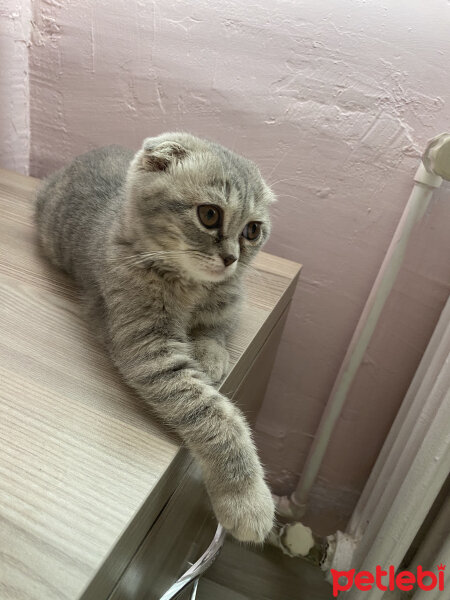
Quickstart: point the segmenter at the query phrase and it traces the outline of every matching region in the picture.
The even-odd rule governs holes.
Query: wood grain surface
[[[76,290],[69,278],[54,268],[41,256],[32,219],[32,200],[38,180],[0,170],[0,599],[11,600],[74,600],[79,598],[100,600],[108,595],[156,517],[176,487],[189,463],[186,452],[179,452],[179,441],[158,424],[132,391],[125,386],[82,319]],[[262,253],[247,278],[248,300],[240,326],[230,345],[234,367],[223,387],[230,395],[236,389],[290,300],[300,268],[297,264]]]

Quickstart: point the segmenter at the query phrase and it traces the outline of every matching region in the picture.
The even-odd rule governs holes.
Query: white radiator
[[[396,570],[405,556],[450,473],[450,302],[449,298],[425,353],[349,524],[347,533],[356,542],[350,567],[355,569],[354,577],[363,570],[375,575],[377,567],[387,572]],[[416,600],[443,600],[450,597],[450,499],[447,498],[424,538],[411,564],[406,569],[416,575],[419,563],[422,569],[433,571],[440,586],[445,585],[445,591],[439,590],[438,584],[426,592],[416,585],[408,595]],[[356,580],[346,595],[347,600],[379,600],[383,598],[405,598],[397,584],[391,583],[392,591],[385,592],[376,583],[363,592],[355,584]],[[434,582],[434,576],[427,579],[429,587]],[[438,569],[438,565],[446,565],[448,570]]]

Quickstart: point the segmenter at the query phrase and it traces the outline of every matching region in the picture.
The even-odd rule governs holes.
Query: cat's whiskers
[[[295,178],[289,177],[288,178],[284,178],[276,180],[272,182],[269,182],[268,180],[268,184],[271,188],[276,185],[280,183],[289,181],[293,182]]]
[[[277,198],[291,198],[297,201],[301,201],[300,200],[299,196],[291,195],[292,194],[278,193],[276,195]]]
[[[278,162],[273,166],[268,176],[267,175],[267,180],[269,180],[272,176],[275,171],[284,159],[285,159],[286,155],[285,153],[284,155],[282,155]]]
[[[138,253],[138,254],[128,256],[123,258],[121,264],[116,266],[115,270],[121,268],[124,264],[127,266],[140,266],[153,261],[159,258],[174,258],[181,255],[189,254],[203,259],[208,257],[199,251],[191,249],[187,249],[183,250],[162,250]]]
[[[226,187],[225,180],[226,182],[225,175],[225,171],[224,167],[223,162],[221,162],[222,178],[223,185],[221,191],[225,198],[226,194]]]

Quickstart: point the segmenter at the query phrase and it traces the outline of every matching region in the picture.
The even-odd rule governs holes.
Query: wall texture
[[[29,113],[28,47],[29,47],[31,9],[30,0],[24,0],[20,3],[15,0],[0,0],[0,158],[0,166],[24,173],[28,173],[30,138]]]
[[[91,147],[117,142],[137,149],[145,136],[179,128],[215,139],[256,160],[280,199],[273,211],[274,231],[267,250],[305,264],[258,426],[258,441],[275,490],[284,494],[294,487],[349,340],[409,194],[420,153],[429,138],[449,128],[450,3],[445,0],[401,0],[380,2],[360,0],[309,1],[257,0],[252,3],[212,0],[185,1],[103,0],[34,0],[32,44],[30,55],[31,115],[31,173],[40,177]],[[450,279],[449,240],[450,199],[448,186],[436,195],[432,208],[414,234],[411,250],[358,376],[328,452],[315,489],[309,520],[324,530],[343,523],[356,500],[426,344],[448,292]]]

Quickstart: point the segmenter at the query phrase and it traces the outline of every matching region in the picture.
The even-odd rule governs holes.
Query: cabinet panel
[[[111,595],[109,600],[158,600],[169,587],[201,556],[213,538],[217,523],[210,508],[208,497],[202,481],[199,467],[192,463],[177,489],[166,505],[140,547]]]

